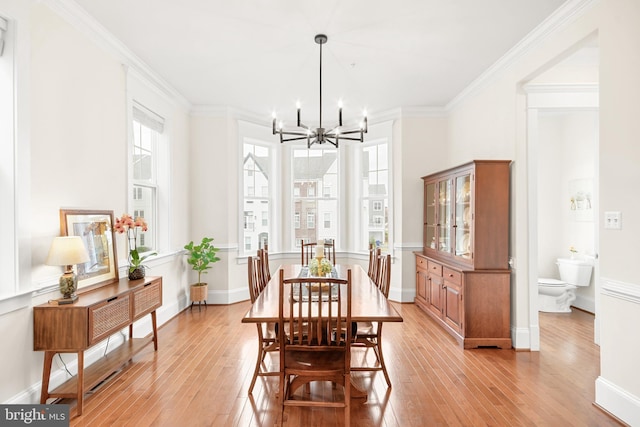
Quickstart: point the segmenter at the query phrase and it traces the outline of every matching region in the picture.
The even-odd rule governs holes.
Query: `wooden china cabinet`
[[[465,348],[490,347],[511,348],[510,327],[510,273],[508,260],[510,161],[494,160],[476,160],[460,166],[423,177],[424,186],[423,237],[423,251],[416,253],[416,304],[445,328]]]

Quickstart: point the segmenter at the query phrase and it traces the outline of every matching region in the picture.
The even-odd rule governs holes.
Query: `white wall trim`
[[[601,294],[609,296],[618,299],[640,304],[640,286],[633,284],[626,283],[602,277],[602,285]]]
[[[397,250],[404,252],[422,251],[423,249],[423,244],[420,242],[405,242],[407,243],[394,244],[394,249]]]
[[[524,55],[550,36],[584,13],[600,0],[568,0],[512,48],[465,88],[445,106],[445,111],[451,111],[461,104],[475,93],[485,87],[495,76],[514,63]]]
[[[401,303],[414,303],[416,295],[416,291],[415,286],[408,288],[400,287],[391,285],[389,292],[388,300]]]
[[[596,404],[608,412],[615,415],[615,417],[631,426],[635,426],[640,425],[640,399],[600,376],[597,379],[595,385]]]
[[[518,350],[522,350],[539,351],[539,343],[536,347],[532,345],[532,338],[539,337],[539,328],[537,325],[533,325],[528,328],[517,328],[512,325],[511,330],[512,345],[514,349]]]
[[[187,109],[191,109],[191,103],[171,85],[136,55],[123,43],[118,39],[76,3],[72,0],[43,0],[44,5],[45,4],[58,14],[80,32],[86,35],[104,49],[113,54],[126,65],[132,67],[142,76],[147,80],[152,83],[178,103]]]
[[[227,305],[243,301],[246,301],[250,299],[248,289],[246,286],[242,288],[238,288],[227,290],[215,290],[209,289],[206,300],[208,304]]]

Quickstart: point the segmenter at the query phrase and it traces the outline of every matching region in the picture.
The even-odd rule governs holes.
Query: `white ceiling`
[[[317,115],[319,99],[319,46],[313,41],[316,34],[325,33],[329,40],[323,47],[323,115],[333,117],[338,99],[342,99],[345,106],[345,121],[365,109],[374,113],[401,107],[443,107],[557,9],[566,0],[235,0],[74,0],[145,63],[195,106],[230,106],[269,117],[276,110],[279,116],[293,114],[296,100],[302,103],[303,121],[313,122]]]

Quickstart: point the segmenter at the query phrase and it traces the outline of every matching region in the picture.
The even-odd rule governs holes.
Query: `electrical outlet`
[[[617,211],[609,211],[604,213],[604,222],[605,220],[604,227],[606,229],[621,229],[621,212]]]

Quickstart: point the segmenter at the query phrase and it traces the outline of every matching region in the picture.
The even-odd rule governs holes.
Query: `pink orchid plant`
[[[137,235],[139,231],[145,232],[148,230],[148,226],[144,218],[139,217],[134,220],[132,216],[128,214],[123,214],[120,218],[116,218],[113,230],[121,234],[127,232],[127,241],[129,248],[129,274],[139,267],[146,268],[146,266],[142,265],[142,262],[151,256],[157,255],[156,251],[141,257],[137,249]]]

